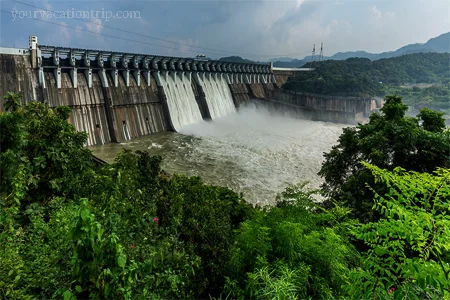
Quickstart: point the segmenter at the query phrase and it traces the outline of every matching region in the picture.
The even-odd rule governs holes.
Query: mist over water
[[[323,160],[323,152],[329,151],[347,125],[311,121],[295,119],[272,113],[265,109],[250,106],[241,109],[222,118],[215,119],[214,122],[203,122],[182,127],[178,133],[166,132],[138,139],[122,144],[109,144],[93,148],[95,154],[104,159],[111,162],[122,148],[134,150],[148,150],[151,154],[163,156],[163,168],[169,172],[200,176],[208,183],[228,187],[238,192],[243,192],[246,200],[253,203],[273,203],[275,196],[289,184],[304,181],[310,181],[310,187],[315,188],[319,187],[322,181],[317,175]]]

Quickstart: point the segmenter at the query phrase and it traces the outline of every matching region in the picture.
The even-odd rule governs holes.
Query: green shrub
[[[257,212],[251,219],[244,222],[239,230],[230,266],[233,272],[227,285],[226,292],[233,292],[235,297],[278,298],[302,298],[327,299],[345,295],[344,287],[349,284],[348,277],[349,269],[358,262],[358,256],[351,245],[345,241],[339,233],[346,231],[347,225],[345,216],[348,212],[338,208],[328,211],[324,211],[315,204],[313,196],[318,191],[304,192],[304,185],[289,187],[278,199],[276,207],[267,207]]]
[[[369,248],[368,252],[364,256],[363,265],[351,273],[352,285],[348,286],[349,293],[355,299],[385,299],[391,297],[398,299],[448,299],[450,295],[450,214],[449,206],[450,192],[450,171],[441,169],[432,174],[425,173],[407,172],[400,168],[396,168],[392,173],[370,165],[364,164],[374,175],[376,180],[385,183],[389,190],[385,195],[378,194],[375,190],[375,201],[374,208],[382,214],[384,218],[374,223],[369,223],[356,227],[355,232],[356,237],[364,241]]]
[[[239,226],[252,212],[252,207],[248,204],[236,193],[226,188],[205,185],[199,177],[188,177],[180,175],[174,175],[169,179],[161,180],[161,190],[157,203],[157,212],[161,228],[177,236],[178,241],[183,243],[202,259],[203,272],[196,275],[199,277],[198,284],[195,288],[199,291],[207,291],[211,294],[216,295],[220,293],[224,280],[224,276],[228,274],[227,267],[231,249],[234,244],[234,232]]]

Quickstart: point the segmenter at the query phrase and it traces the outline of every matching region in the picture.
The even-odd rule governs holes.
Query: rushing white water
[[[163,155],[163,169],[171,173],[180,173],[192,176],[201,176],[206,183],[229,187],[238,192],[243,192],[246,200],[253,203],[273,203],[275,196],[289,184],[310,180],[312,188],[318,188],[323,180],[317,175],[323,160],[323,152],[328,152],[335,143],[346,125],[294,119],[284,115],[274,114],[262,108],[249,107],[240,109],[238,113],[228,115],[213,122],[206,122],[183,127],[180,133],[166,132],[128,141],[122,144],[108,144],[94,148],[94,153],[104,160],[111,162],[120,150],[124,148],[134,150],[147,150],[153,155]]]
[[[194,95],[189,77],[183,73],[179,73],[175,75],[161,76],[161,82],[166,94],[171,122],[174,128],[178,132],[184,126],[204,121],[203,120],[199,108]]]
[[[203,79],[200,79],[203,87],[208,108],[212,119],[214,120],[225,116],[233,112],[237,112],[233,102],[232,95],[227,82],[220,74],[216,77],[217,76],[208,76],[211,74],[206,74]]]

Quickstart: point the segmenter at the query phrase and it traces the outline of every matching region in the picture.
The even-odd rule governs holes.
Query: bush
[[[448,200],[450,199],[450,171],[442,169],[436,171],[434,175],[425,173],[407,172],[403,169],[397,167],[392,173],[370,165],[364,164],[373,174],[377,181],[383,182],[390,189],[387,194],[381,195],[374,190],[375,198],[374,208],[382,214],[384,218],[374,223],[364,224],[356,227],[354,232],[357,238],[361,239],[369,248],[363,260],[364,264],[352,272],[352,285],[348,286],[349,293],[353,299],[387,299],[392,297],[396,299],[448,299],[450,295],[450,213]]]
[[[299,185],[287,189],[279,198],[275,207],[267,207],[257,212],[251,219],[244,222],[238,232],[231,262],[232,275],[229,280],[226,289],[233,297],[248,298],[302,298],[312,297],[316,299],[326,299],[345,295],[343,287],[349,283],[348,278],[349,269],[358,262],[358,255],[351,245],[344,240],[340,234],[345,232],[348,225],[346,218],[348,212],[337,207],[329,211],[323,211],[314,203],[312,195],[317,192],[304,192],[304,185]]]

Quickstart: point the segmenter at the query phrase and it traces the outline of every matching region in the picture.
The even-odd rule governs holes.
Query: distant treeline
[[[422,108],[427,107],[431,109],[444,111],[446,114],[450,114],[450,83],[443,85],[434,85],[424,88],[420,88],[417,86],[412,87],[386,86],[385,87],[386,94],[396,94],[402,96],[404,103],[414,107],[416,111],[417,110]]]
[[[417,53],[392,58],[382,59],[375,61],[365,58],[351,58],[342,61],[332,60],[327,60],[315,65],[311,63],[306,64],[305,67],[315,67],[317,71],[311,72],[303,72],[292,78],[282,87],[286,89],[307,92],[331,95],[350,96],[384,96],[394,86],[399,86],[407,84],[413,84],[424,83],[440,85],[447,85],[449,82],[450,67],[449,63],[450,57],[450,53]],[[446,92],[448,97],[448,86]]]

